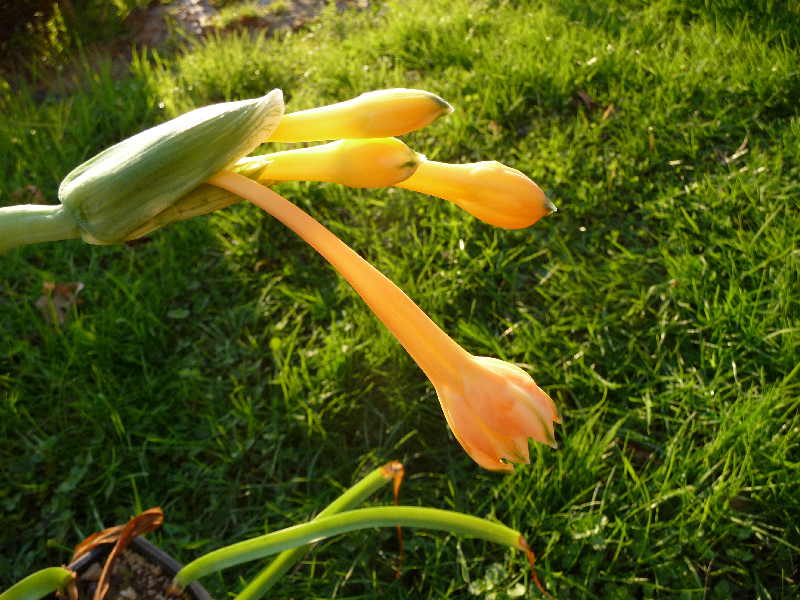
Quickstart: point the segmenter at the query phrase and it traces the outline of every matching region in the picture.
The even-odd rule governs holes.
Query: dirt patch
[[[58,64],[37,65],[35,80],[30,80],[31,73],[21,73],[16,61],[0,62],[0,75],[5,75],[12,89],[25,80],[37,99],[42,100],[53,95],[67,95],[82,85],[85,73],[110,63],[112,77],[121,77],[126,75],[134,50],[156,49],[163,55],[177,51],[188,43],[200,41],[211,35],[241,32],[262,33],[270,37],[284,31],[296,31],[316,21],[328,4],[329,0],[243,0],[239,2],[220,0],[154,0],[145,6],[134,10],[122,21],[122,32],[113,39],[82,47],[82,56],[69,58]],[[335,0],[337,11],[368,9],[380,0]]]
[[[209,0],[175,0],[168,3],[152,2],[146,7],[133,11],[126,20],[134,44],[141,47],[162,48],[177,42],[200,38],[215,33],[229,33],[239,31],[264,31],[268,36],[283,30],[297,30],[316,20],[329,2],[325,0],[261,0],[232,3],[219,7]],[[370,5],[370,0],[336,0],[336,6],[339,11],[350,9],[367,9]]]

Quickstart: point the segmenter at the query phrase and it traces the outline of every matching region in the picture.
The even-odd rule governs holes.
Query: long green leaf
[[[62,567],[51,567],[43,569],[32,574],[17,583],[0,595],[0,600],[38,600],[58,590],[64,589],[75,577],[75,572]]]
[[[458,535],[480,538],[517,549],[524,549],[524,541],[520,533],[500,524],[466,514],[438,509],[400,506],[396,507],[379,507],[354,510],[323,518],[234,544],[211,552],[195,560],[183,567],[174,578],[174,584],[181,589],[190,583],[206,575],[223,569],[299,546],[318,541],[340,534],[366,528],[392,526],[414,527],[446,531]]]

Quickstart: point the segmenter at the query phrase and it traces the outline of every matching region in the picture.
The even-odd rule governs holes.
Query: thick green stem
[[[76,222],[65,209],[62,205],[19,205],[0,208],[0,252],[28,244],[76,238],[80,237],[80,231]]]
[[[413,527],[447,531],[453,534],[479,538],[522,550],[520,533],[500,524],[469,515],[437,509],[401,506],[397,507],[381,507],[352,510],[254,538],[213,551],[184,566],[175,577],[173,582],[177,588],[182,589],[195,580],[214,572],[302,545],[320,541],[329,537],[361,529],[390,526]]]
[[[350,488],[332,503],[319,513],[316,519],[323,518],[352,508],[358,505],[374,492],[393,478],[398,473],[402,474],[402,465],[398,463],[390,463],[375,470],[366,477]],[[309,546],[300,546],[289,550],[285,550],[277,557],[248,584],[235,600],[258,600],[294,565],[301,560],[309,550]]]
[[[38,600],[56,591],[65,589],[75,578],[75,572],[62,567],[51,567],[36,572],[23,579],[4,592],[0,594],[0,600]]]

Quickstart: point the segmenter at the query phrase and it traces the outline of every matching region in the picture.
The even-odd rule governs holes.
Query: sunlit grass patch
[[[290,111],[350,98],[369,89],[403,86],[430,90],[454,104],[456,112],[403,140],[433,160],[461,162],[495,159],[531,175],[559,207],[558,213],[521,232],[493,230],[444,202],[403,190],[351,190],[328,184],[288,183],[277,188],[388,274],[467,350],[522,364],[554,399],[564,415],[556,451],[531,446],[532,464],[505,478],[478,472],[449,435],[426,379],[344,282],[294,235],[244,204],[169,228],[139,246],[89,247],[76,242],[18,250],[0,258],[0,465],[4,478],[0,588],[35,568],[64,561],[63,547],[151,505],[162,505],[168,518],[160,543],[181,557],[309,518],[333,498],[330,482],[349,482],[390,458],[403,460],[409,472],[407,496],[425,504],[496,517],[523,532],[537,551],[546,585],[558,598],[793,597],[797,590],[800,439],[800,273],[798,199],[800,195],[800,77],[790,11],[747,15],[719,2],[707,9],[671,2],[642,7],[635,3],[406,2],[363,13],[334,14],[280,41],[240,35],[217,36],[173,56],[140,56],[122,80],[101,69],[74,95],[42,100],[25,93],[2,97],[0,204],[9,204],[16,189],[33,184],[52,202],[58,183],[73,166],[117,140],[198,105],[284,89]],[[470,588],[508,592],[526,577],[523,560],[472,541],[458,543],[416,534],[408,542],[404,577],[392,580],[396,546],[388,533],[321,544],[320,550],[273,592],[276,597],[468,597]],[[44,281],[83,282],[82,301],[60,331],[45,322],[35,307]],[[235,571],[210,583],[217,596],[240,585]]]

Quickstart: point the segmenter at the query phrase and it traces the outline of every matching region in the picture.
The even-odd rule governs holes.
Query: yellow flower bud
[[[423,157],[412,150],[401,141],[395,138],[341,140],[322,145],[241,159],[233,169],[264,184],[279,181],[299,180],[332,182],[354,187],[372,188],[390,186],[406,179],[413,174]]]
[[[409,177],[425,157],[410,149],[400,140],[392,138],[341,140],[327,144],[265,155],[241,158],[231,169],[264,185],[271,185],[275,182],[293,180],[322,181],[338,183],[352,187],[384,187],[393,185]],[[126,234],[126,240],[139,238],[168,224],[213,212],[239,202],[241,198],[216,186],[201,184],[170,204],[167,208]]]
[[[276,130],[272,133],[269,142],[291,142],[318,141],[357,138],[372,138],[398,136],[425,127],[441,116],[451,113],[453,109],[447,102],[432,93],[420,90],[399,88],[367,92],[353,99],[335,104],[288,114],[284,116]]]
[[[283,98],[280,90],[274,90],[262,98],[217,104],[197,109],[133,136],[102,152],[72,171],[61,183],[58,194],[64,210],[71,215],[80,229],[82,238],[89,243],[116,243],[132,237],[132,233],[153,227],[147,224],[209,177],[231,165],[267,139],[283,114]]]
[[[432,161],[423,161],[411,177],[396,185],[403,188],[436,196],[452,202],[479,219],[493,226],[510,229],[524,228],[532,225],[542,217],[557,210],[536,183],[519,171],[495,161],[489,161],[466,164],[449,164]]]

